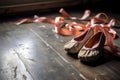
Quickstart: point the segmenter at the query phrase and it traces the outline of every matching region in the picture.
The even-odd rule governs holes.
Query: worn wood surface
[[[106,55],[98,61],[90,64],[87,64],[80,62],[80,60],[76,58],[76,56],[72,57],[74,56],[69,55],[64,51],[63,47],[65,43],[73,38],[72,36],[63,36],[55,33],[54,30],[54,26],[50,24],[44,23],[34,23],[24,24],[18,25],[20,26],[15,25],[16,20],[26,17],[23,16],[19,18],[8,18],[8,20],[1,21],[0,24],[0,80],[120,80],[120,75],[119,77],[120,71],[120,60],[115,57],[111,55]],[[118,36],[120,36],[119,15],[110,13],[109,16],[111,16],[111,18],[113,18],[117,19],[117,21],[116,28],[114,28],[117,32]],[[39,16],[48,16],[54,18],[56,17],[54,16],[58,16],[61,14],[55,13],[50,13],[42,15],[40,13]],[[71,15],[81,16],[83,12],[72,12]],[[115,39],[115,43],[119,48],[120,46],[120,38]],[[31,17],[32,16],[27,16],[27,17]]]

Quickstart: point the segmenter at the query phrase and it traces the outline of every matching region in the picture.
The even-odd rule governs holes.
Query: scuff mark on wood
[[[17,65],[14,69],[14,78],[16,78],[17,74]]]
[[[23,80],[27,80],[27,75],[26,77],[23,73]]]

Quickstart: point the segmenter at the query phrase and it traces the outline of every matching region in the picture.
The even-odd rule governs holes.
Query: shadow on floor
[[[109,50],[104,49],[104,54],[98,59],[94,61],[90,62],[86,62],[82,61],[79,59],[78,58],[78,53],[73,54],[67,53],[67,55],[77,60],[80,60],[80,63],[82,63],[86,65],[94,67],[104,64],[113,60],[119,60],[120,62],[120,58],[115,56],[108,51]]]

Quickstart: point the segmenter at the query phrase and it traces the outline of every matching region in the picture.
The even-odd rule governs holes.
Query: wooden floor
[[[64,51],[63,47],[66,42],[72,39],[72,36],[62,36],[54,32],[54,26],[50,24],[44,23],[34,23],[24,24],[18,25],[20,26],[15,25],[16,20],[23,18],[24,18],[27,16],[18,18],[10,18],[7,20],[0,22],[0,80],[120,80],[120,60],[110,55],[104,55],[104,57],[100,60],[91,64],[87,64],[83,63],[78,59],[74,56],[69,55]],[[119,23],[119,16],[115,14],[110,14],[112,18],[116,18],[117,20],[117,25],[115,29],[117,31],[118,35],[119,36],[120,36]],[[38,15],[45,16],[53,17],[61,15],[58,13],[50,13],[46,14],[40,14]],[[118,47],[120,47],[120,38],[116,38],[115,42]],[[83,14],[78,12],[73,12],[70,14],[74,15],[78,16]]]

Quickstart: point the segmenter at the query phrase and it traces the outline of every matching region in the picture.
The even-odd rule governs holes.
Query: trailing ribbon
[[[75,17],[71,17],[62,7],[59,12],[65,17],[72,20],[85,20],[90,16],[91,12],[90,10],[85,10],[84,15],[80,18]]]

